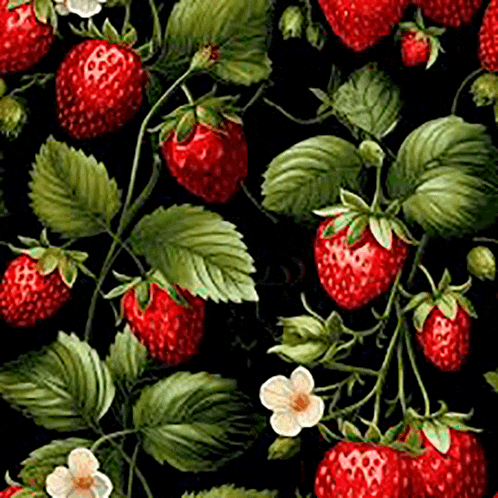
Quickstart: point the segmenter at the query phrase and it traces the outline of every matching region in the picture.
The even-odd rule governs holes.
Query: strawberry
[[[439,370],[447,372],[454,372],[460,370],[470,351],[470,340],[471,318],[463,308],[459,307],[455,319],[446,318],[438,308],[434,308],[425,321],[422,329],[417,334],[417,339],[427,359],[433,363]]]
[[[0,286],[0,314],[8,325],[15,327],[27,327],[34,326],[39,320],[43,320],[53,316],[70,297],[70,288],[62,279],[60,273],[55,271],[45,274],[36,260],[26,254],[21,254],[9,263]]]
[[[486,9],[480,29],[479,34],[479,46],[478,53],[480,61],[483,67],[490,71],[498,71],[498,0],[491,0]]]
[[[247,143],[241,123],[231,107],[226,104],[231,98],[218,98],[206,96],[191,105],[181,107],[167,117],[161,132],[161,153],[170,172],[185,189],[209,203],[227,203],[239,189],[242,182],[247,177],[248,165],[248,154]]]
[[[327,19],[333,31],[346,46],[357,52],[361,52],[373,46],[383,37],[389,35],[393,27],[399,23],[409,0],[319,0],[319,4]]]
[[[413,322],[416,330],[417,340],[427,359],[431,362],[440,370],[446,372],[454,372],[460,370],[470,351],[470,339],[471,317],[477,317],[472,304],[463,294],[470,288],[470,281],[460,286],[450,286],[451,276],[446,269],[437,288],[427,270],[421,266],[428,279],[431,286],[432,292],[422,292],[413,297],[405,308],[405,312],[414,308]]]
[[[404,66],[411,67],[423,65],[429,61],[431,46],[430,45],[429,37],[420,31],[415,31],[407,30],[402,33],[401,44],[402,61]]]
[[[127,44],[113,43],[103,39],[85,40],[76,45],[67,53],[57,71],[55,78],[57,117],[61,126],[72,137],[80,140],[93,138],[117,131],[136,115],[142,102],[144,85],[146,81],[146,75],[142,68],[140,55]]]
[[[15,494],[24,489],[24,488],[17,486],[11,486],[13,485],[9,486],[5,489],[6,490],[0,491],[0,498],[10,498],[14,496],[15,496]]]
[[[487,479],[487,463],[484,451],[475,434],[449,428],[450,444],[449,449],[445,454],[438,451],[421,430],[423,454],[408,459],[412,476],[412,498],[481,498],[486,495]]]
[[[52,26],[42,22],[36,17],[33,3],[28,1],[12,9],[8,8],[10,0],[0,0],[0,74],[13,72],[24,71],[30,68],[46,55],[55,37]]]
[[[401,457],[402,453],[388,447],[366,442],[357,442],[341,441],[325,454],[317,469],[314,486],[314,491],[317,498],[339,498],[343,497],[366,498],[403,498],[409,495],[410,481],[408,471],[408,461]]]
[[[132,287],[125,292],[121,301],[122,314],[135,335],[147,348],[152,356],[164,364],[177,365],[186,361],[196,354],[203,335],[205,311],[205,301],[186,290],[174,286],[178,296],[172,296],[163,288],[156,283],[148,283],[149,298],[143,309],[139,300],[136,287]],[[185,305],[179,304],[179,300],[186,301]]]
[[[435,22],[448,27],[458,27],[464,24],[469,24],[475,14],[482,4],[482,0],[414,0],[414,4],[421,8],[425,16]]]
[[[330,296],[341,308],[352,310],[360,308],[381,294],[386,292],[405,262],[408,254],[408,243],[393,233],[390,240],[383,241],[383,246],[373,234],[369,225],[368,215],[354,215],[352,224],[348,222],[348,215],[344,212],[341,216],[326,218],[319,226],[314,245],[315,259],[319,278],[322,285]],[[315,212],[322,215],[327,215],[328,209]],[[363,225],[362,230],[356,228],[360,225],[354,225],[357,221]],[[399,221],[393,220],[398,231]],[[367,218],[364,222],[360,221],[362,216]]]

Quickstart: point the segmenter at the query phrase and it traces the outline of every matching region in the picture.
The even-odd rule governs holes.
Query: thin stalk
[[[139,429],[134,428],[136,429],[127,429],[113,433],[105,435],[104,434],[101,438],[94,442],[90,449],[91,452],[94,453],[100,445],[114,438],[133,433],[136,433]]]
[[[406,400],[404,388],[404,369],[402,351],[403,353],[402,343],[401,340],[397,347],[398,367],[398,395],[402,410],[404,416],[406,413]]]
[[[416,251],[415,257],[407,282],[407,286],[411,286],[417,270],[418,266],[419,266],[429,240],[428,234],[424,234],[417,248],[417,253]]]
[[[128,482],[127,491],[127,498],[132,498],[132,492],[133,480],[134,472],[136,465],[136,461],[138,453],[138,451],[140,447],[140,443],[137,443],[134,450],[131,460],[133,461],[130,465]]]
[[[242,190],[249,199],[258,209],[260,211],[274,223],[278,223],[280,221],[274,217],[262,208],[256,200],[252,195],[244,184],[242,184],[241,187]]]
[[[315,118],[307,119],[308,120],[297,118],[286,111],[279,105],[266,98],[263,98],[263,101],[267,104],[275,108],[280,111],[283,115],[292,121],[299,124],[306,125],[314,124],[318,124],[335,114],[334,110],[329,111]]]
[[[130,255],[142,275],[143,276],[144,276],[146,272],[143,266],[138,258],[133,252],[127,245],[125,242],[121,241],[121,239],[109,229],[105,231],[110,235],[114,242],[115,242]]]
[[[181,86],[181,88],[188,100],[190,105],[193,105],[195,101],[192,94],[184,82]]]
[[[469,81],[480,73],[485,71],[482,67],[474,71],[466,77],[458,89],[452,104],[451,111],[450,115],[456,115],[456,110],[458,103],[458,101],[463,90]]]

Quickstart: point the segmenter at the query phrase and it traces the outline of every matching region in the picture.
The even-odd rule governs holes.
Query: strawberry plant
[[[246,498],[425,497],[490,497],[497,493],[494,420],[498,409],[498,362],[494,353],[498,176],[495,0],[174,0],[0,0],[0,324],[4,339],[0,369],[2,466],[5,481],[0,496],[132,498]]]

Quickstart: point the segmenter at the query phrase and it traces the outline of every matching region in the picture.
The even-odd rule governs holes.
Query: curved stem
[[[498,240],[490,238],[484,237],[476,237],[472,239],[474,243],[475,242],[482,242],[493,243],[498,244]]]
[[[458,100],[463,90],[469,81],[480,73],[485,71],[482,67],[474,71],[466,77],[458,89],[453,101],[451,111],[451,113],[449,114],[456,115],[456,109],[458,104]]]
[[[417,269],[420,264],[422,258],[425,251],[426,246],[429,240],[428,234],[424,234],[417,248],[417,252],[416,252],[414,261],[408,278],[407,284],[408,288],[413,282]]]
[[[260,211],[274,223],[278,223],[280,221],[274,217],[262,208],[256,200],[250,193],[244,183],[243,185],[242,183],[241,188],[242,190],[249,199],[258,209]]]
[[[91,452],[94,453],[100,445],[107,441],[109,441],[114,438],[133,433],[136,433],[139,429],[134,428],[136,429],[127,429],[113,433],[105,435],[104,434],[101,438],[94,442],[90,449]]]
[[[372,207],[375,212],[379,212],[379,207],[380,209],[379,203],[382,193],[382,189],[381,178],[382,168],[377,166],[376,171],[376,188],[374,196],[372,203]]]
[[[315,118],[308,119],[306,120],[295,117],[286,111],[279,105],[266,98],[263,98],[263,101],[267,104],[275,108],[281,112],[284,116],[296,123],[304,125],[318,124],[335,114],[334,110],[329,111]]]
[[[130,255],[140,272],[142,276],[144,276],[146,272],[143,266],[138,258],[133,252],[117,235],[110,230],[108,229],[106,230],[109,235],[110,235],[114,242],[115,242]]]
[[[343,372],[349,372],[359,374],[359,375],[378,376],[380,373],[374,370],[362,367],[357,367],[355,366],[332,362],[326,365],[327,368]],[[322,392],[330,390],[331,386],[327,386],[323,387],[314,389],[315,392]]]
[[[248,108],[250,108],[259,98],[264,91],[268,83],[264,82],[259,86],[259,87],[255,94],[253,96],[249,101],[241,110],[242,114],[246,112]]]
[[[127,498],[132,498],[132,491],[133,481],[134,471],[136,467],[136,461],[138,453],[138,451],[140,447],[140,443],[137,443],[131,458],[132,463],[130,465],[128,482],[127,489]]]
[[[404,373],[403,356],[402,354],[403,350],[402,346],[402,342],[400,341],[397,348],[398,366],[398,397],[402,408],[403,416],[405,416],[407,407],[406,406],[406,400],[404,386]]]
[[[192,94],[184,82],[181,86],[182,91],[183,91],[186,96],[188,100],[190,105],[193,105],[195,101],[192,95]]]
[[[428,394],[421,377],[418,367],[416,363],[415,356],[413,349],[411,338],[409,336],[408,329],[405,325],[404,330],[405,342],[408,355],[412,368],[424,400],[425,410],[425,416],[430,416],[430,402]]]

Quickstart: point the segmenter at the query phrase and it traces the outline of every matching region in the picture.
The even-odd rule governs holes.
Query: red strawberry
[[[30,68],[46,55],[55,37],[52,26],[48,24],[41,23],[36,17],[34,7],[32,2],[25,3],[13,9],[8,9],[9,0],[0,0],[0,74],[20,71],[24,71]]]
[[[478,53],[481,64],[489,71],[498,71],[498,0],[491,0],[486,9],[479,33],[479,48]]]
[[[144,85],[146,81],[146,76],[138,53],[125,44],[112,43],[102,39],[82,41],[68,52],[56,73],[55,79],[57,115],[61,126],[75,139],[88,139],[117,131],[136,115],[142,102]]]
[[[24,488],[16,486],[9,486],[4,490],[0,492],[0,498],[10,498],[14,496],[18,492],[24,489]]]
[[[486,495],[487,479],[487,463],[484,451],[475,434],[461,431],[450,428],[450,450],[445,454],[440,453],[421,431],[423,454],[408,458],[412,476],[412,498],[481,498]]]
[[[475,14],[482,4],[482,0],[414,0],[414,4],[422,9],[424,16],[441,25],[449,27],[458,27],[463,24],[469,24]]]
[[[229,201],[238,190],[248,171],[248,155],[247,144],[242,126],[229,119],[225,119],[222,124],[215,128],[206,124],[198,123],[185,140],[179,140],[176,132],[171,134],[162,144],[161,149],[164,159],[170,172],[185,189],[209,203],[224,203]]]
[[[425,355],[439,370],[447,372],[459,371],[470,350],[470,339],[471,319],[466,310],[459,306],[457,313],[454,319],[446,318],[439,308],[434,307],[425,321],[421,330],[417,331],[417,338],[419,343],[423,349]]]
[[[399,23],[409,0],[319,0],[320,5],[332,29],[345,45],[357,52],[361,52],[373,46],[383,37],[389,35],[393,27]]]
[[[44,275],[36,260],[25,254],[21,254],[11,261],[7,268],[0,286],[0,314],[8,325],[15,327],[27,327],[34,326],[39,320],[43,320],[53,316],[70,297],[70,287],[63,282],[58,270]]]
[[[320,224],[315,242],[315,258],[320,282],[330,296],[342,308],[352,310],[360,308],[376,297],[387,291],[397,274],[403,266],[408,254],[408,244],[393,234],[391,250],[382,247],[374,237],[369,227],[365,229],[357,241],[348,246],[347,235],[348,228],[344,228],[328,239],[323,236],[324,230],[334,223],[334,218],[327,218]]]
[[[136,289],[132,287],[123,295],[121,303],[123,316],[136,336],[147,348],[152,356],[163,363],[171,365],[177,365],[186,361],[196,354],[203,336],[205,309],[205,301],[187,291],[174,286],[180,297],[187,301],[187,306],[180,305],[169,295],[167,291],[155,283],[149,285],[150,300],[143,310],[137,300]]]
[[[314,491],[317,498],[340,498],[344,497],[359,498],[403,498],[410,496],[409,492],[410,482],[408,471],[408,461],[401,457],[402,453],[386,446],[381,446],[371,443],[341,441],[325,454],[317,469],[314,487]]]
[[[429,37],[425,34],[423,32],[407,30],[402,33],[401,44],[401,52],[403,65],[407,67],[411,67],[423,65],[427,63],[430,56],[431,46]]]

